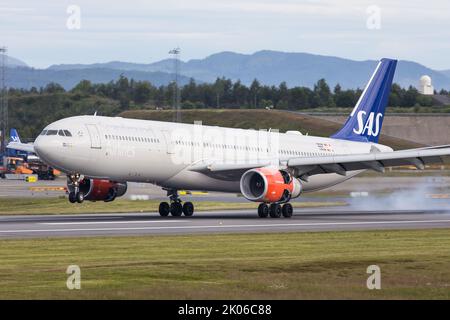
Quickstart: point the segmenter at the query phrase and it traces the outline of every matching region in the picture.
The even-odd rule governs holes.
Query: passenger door
[[[101,140],[100,133],[98,129],[97,125],[93,124],[87,124],[86,126],[90,137],[91,143],[91,148],[96,149],[101,149]]]

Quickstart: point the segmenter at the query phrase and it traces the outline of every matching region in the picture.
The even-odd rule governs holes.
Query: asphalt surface
[[[120,214],[45,216],[0,216],[0,239],[11,238],[101,236],[148,235],[181,234],[226,233],[270,232],[298,232],[344,230],[400,229],[435,228],[450,228],[450,211],[444,210],[409,210],[359,211],[343,209],[320,209],[296,210],[293,217],[289,219],[283,218],[276,219],[270,218],[262,219],[257,217],[254,210],[248,210],[205,212],[198,212],[192,217],[169,217],[163,218],[156,214],[135,213],[127,214]]]

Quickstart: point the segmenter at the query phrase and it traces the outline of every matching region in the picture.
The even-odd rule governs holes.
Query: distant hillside
[[[23,61],[16,58],[10,56],[6,56],[6,65],[11,68],[20,67],[28,67],[28,65],[24,62]],[[0,54],[0,60],[3,59],[4,54]]]
[[[106,83],[119,78],[122,74],[130,79],[141,80],[145,80],[151,82],[154,86],[167,85],[175,78],[172,74],[161,72],[150,72],[131,70],[126,70],[102,68],[85,68],[65,70],[42,69],[38,69],[19,67],[21,68],[10,68],[8,71],[8,86],[16,88],[24,88],[28,89],[32,87],[42,87],[51,82],[55,82],[61,85],[67,90],[71,89],[82,80],[89,80],[93,83]],[[179,79],[181,85],[188,83],[189,78],[182,76]]]
[[[273,110],[222,110],[181,110],[182,122],[191,124],[195,121],[201,120],[204,125],[223,126],[223,127],[263,129],[274,128],[279,129],[281,133],[290,130],[298,130],[305,134],[321,136],[329,136],[336,132],[342,126],[338,123],[307,115]],[[130,118],[163,121],[172,121],[173,117],[173,111],[169,110],[161,111],[139,110],[131,110],[120,113],[119,116]],[[381,135],[380,142],[391,146],[396,149],[405,149],[423,146],[415,142],[383,135]]]
[[[377,62],[372,60],[362,61],[357,61],[330,56],[317,55],[306,53],[289,53],[265,50],[248,55],[231,52],[223,52],[211,55],[203,59],[196,59],[180,63],[180,70],[183,75],[207,82],[212,82],[218,77],[225,77],[234,80],[240,79],[244,84],[249,85],[256,77],[262,84],[271,85],[278,85],[284,81],[290,86],[302,86],[313,87],[318,80],[324,77],[331,86],[340,83],[343,88],[360,88],[364,87],[375,67]],[[394,81],[404,87],[411,85],[417,86],[420,76],[426,74],[432,77],[435,89],[450,88],[450,75],[433,70],[415,62],[400,60]],[[99,68],[110,68],[124,70],[137,70],[149,72],[173,72],[173,60],[167,59],[162,61],[146,64],[119,62],[112,62],[87,65],[55,65],[48,68],[52,70],[65,70]]]
[[[441,73],[448,77],[450,77],[450,70],[444,70],[440,71]]]
[[[257,52],[253,54],[242,54],[231,52],[223,52],[211,55],[203,59],[195,59],[184,62],[180,62],[181,84],[187,83],[189,78],[193,78],[198,82],[214,82],[217,77],[225,77],[234,81],[239,80],[246,85],[250,85],[254,79],[258,79],[262,85],[278,85],[284,81],[289,87],[304,86],[312,88],[319,79],[324,78],[331,87],[338,83],[345,89],[350,88],[364,88],[377,63],[373,60],[357,61],[342,58],[304,53],[290,53],[266,50]],[[155,85],[167,84],[173,80],[174,60],[167,59],[147,64],[115,61],[105,63],[83,64],[67,64],[53,65],[46,69],[35,69],[27,68],[24,62],[10,57],[11,66],[15,66],[9,73],[8,77],[9,85],[18,88],[26,88],[44,86],[50,82],[58,82],[68,90],[81,80],[86,79],[95,83],[106,82],[117,79],[121,73],[130,78],[149,81]],[[421,76],[425,74],[431,76],[434,87],[438,90],[443,89],[450,89],[450,70],[436,71],[414,62],[400,60],[394,80],[403,87],[417,86]]]

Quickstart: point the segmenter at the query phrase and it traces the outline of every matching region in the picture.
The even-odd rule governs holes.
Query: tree
[[[257,108],[258,106],[258,95],[260,88],[260,82],[259,84],[258,80],[254,79],[250,87],[250,92],[252,99],[251,104],[250,104],[253,108]]]
[[[290,88],[290,92],[289,99],[290,99],[289,104],[293,109],[306,109],[311,107],[311,102],[310,100],[312,99],[313,93],[309,88],[301,87],[296,87],[291,89]]]
[[[325,80],[325,79],[321,78],[314,86],[314,89],[315,99],[318,106],[323,107],[334,107],[335,105],[332,96],[331,91],[328,85]]]
[[[152,87],[150,83],[146,81],[142,82],[139,82],[135,84],[134,91],[134,99],[135,103],[141,104],[146,102],[149,101],[152,89]]]
[[[198,92],[197,84],[193,78],[189,79],[189,83],[181,88],[181,100],[184,101],[199,101],[200,99]]]
[[[61,93],[65,92],[65,89],[60,85],[56,83],[52,82],[50,82],[44,87],[43,92],[48,93]]]
[[[219,78],[218,77],[213,85],[213,88],[215,93],[216,99],[216,108],[220,108],[220,100],[223,95],[224,95],[225,88],[224,83],[224,79]]]
[[[334,89],[334,95],[339,95],[342,91],[342,89],[339,83],[337,84],[336,85]]]
[[[402,102],[402,106],[405,107],[410,107],[415,106],[417,101],[417,97],[419,96],[418,90],[415,88],[411,86],[409,86],[408,90],[405,92],[404,97]]]
[[[81,80],[72,90],[72,92],[76,92],[86,94],[92,94],[94,90],[93,89],[91,82],[88,80]]]
[[[243,86],[239,79],[238,81],[233,84],[231,89],[232,101],[232,105],[236,107],[240,107],[240,108],[248,106],[249,89],[245,86]]]
[[[357,97],[357,93],[353,90],[350,89],[346,90],[342,90],[341,85],[337,84],[334,89],[334,102],[336,106],[336,107],[343,108],[353,107],[356,103],[358,98]]]
[[[268,88],[269,87],[264,87],[266,92],[263,94],[264,98],[268,99],[272,99],[273,103],[277,108],[284,109],[288,109],[291,107],[290,100],[290,91],[287,86],[286,82],[282,82],[278,87],[279,88],[274,87]]]
[[[391,91],[388,104],[390,106],[396,107],[402,105],[402,100],[403,96],[402,89],[398,84],[394,83],[391,88]]]

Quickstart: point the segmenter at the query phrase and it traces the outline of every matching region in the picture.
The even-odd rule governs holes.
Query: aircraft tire
[[[165,217],[167,217],[169,215],[170,211],[170,207],[169,203],[165,202],[161,202],[159,206],[159,212],[160,216]]]
[[[76,195],[74,192],[70,192],[68,196],[69,201],[70,203],[74,203],[77,202]]]
[[[280,218],[282,213],[282,209],[280,204],[272,203],[269,208],[269,214],[271,218]]]
[[[261,218],[267,218],[269,214],[269,208],[267,204],[265,203],[261,203],[258,207],[258,216]]]
[[[283,217],[287,218],[291,218],[293,214],[293,208],[291,204],[289,203],[287,203],[283,205],[282,209],[282,213]]]
[[[192,202],[185,202],[183,205],[183,206],[182,210],[185,216],[192,216],[194,213],[194,206]]]
[[[183,208],[181,203],[179,202],[174,202],[170,204],[170,212],[172,216],[176,216],[177,217],[181,216],[183,212]]]
[[[82,192],[78,192],[76,195],[76,200],[78,203],[82,203],[84,200],[84,193]]]

